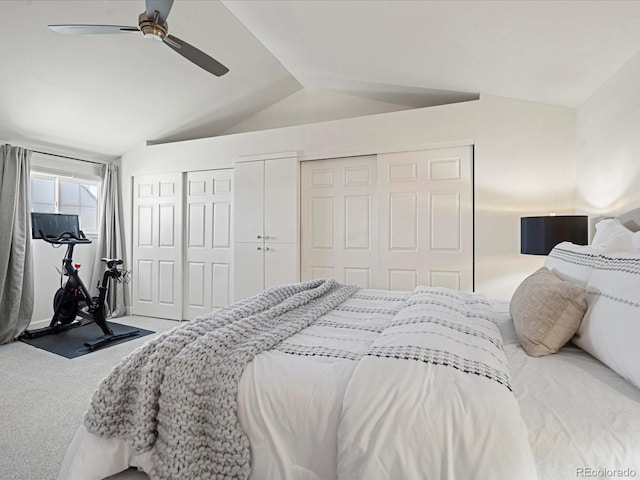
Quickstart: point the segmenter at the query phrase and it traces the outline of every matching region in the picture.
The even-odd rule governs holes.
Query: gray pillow
[[[542,356],[555,353],[571,339],[578,329],[587,308],[586,295],[586,290],[582,287],[560,279],[546,268],[542,267],[524,280],[516,290],[510,302],[510,311],[518,338],[526,353],[532,356]]]

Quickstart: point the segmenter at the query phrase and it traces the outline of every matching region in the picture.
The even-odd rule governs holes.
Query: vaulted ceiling
[[[2,0],[0,8],[0,140],[99,157],[117,157],[143,142],[172,141],[242,131],[247,120],[274,105],[312,109],[315,103],[299,99],[325,95],[341,107],[332,114],[337,117],[428,106],[477,98],[482,93],[575,107],[579,105],[640,49],[640,1],[558,1],[264,0],[176,0],[168,19],[170,33],[205,51],[231,69],[220,78],[203,71],[160,43],[137,35],[59,35],[48,29],[46,25],[75,23],[133,25],[145,7],[143,0],[60,1],[56,0]],[[367,102],[368,108],[348,108],[360,104],[347,98]]]

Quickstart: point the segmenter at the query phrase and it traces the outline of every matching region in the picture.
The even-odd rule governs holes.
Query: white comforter
[[[238,416],[251,444],[252,479],[365,479],[536,478],[534,461],[516,399],[510,389],[507,364],[497,326],[490,319],[491,309],[482,296],[462,294],[448,290],[419,287],[413,293],[363,290],[311,326],[267,352],[258,355],[245,369],[238,390]],[[59,479],[101,479],[133,465],[151,471],[151,453],[135,457],[123,440],[96,437],[81,427],[66,455]]]

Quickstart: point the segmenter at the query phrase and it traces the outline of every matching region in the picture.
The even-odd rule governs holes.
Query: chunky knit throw
[[[163,334],[134,351],[119,364],[101,384],[94,394],[84,422],[88,430],[99,436],[124,438],[137,454],[156,448],[152,456],[153,466],[150,476],[155,479],[180,479],[247,478],[250,473],[250,455],[249,442],[237,418],[237,386],[244,368],[258,353],[271,349],[285,339],[313,323],[318,318],[350,297],[358,287],[341,285],[333,280],[315,280],[310,282],[274,287],[248,299],[199,318]]]

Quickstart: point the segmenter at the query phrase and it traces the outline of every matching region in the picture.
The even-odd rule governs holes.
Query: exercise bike
[[[104,335],[96,339],[83,343],[91,351],[101,348],[114,341],[138,335],[140,330],[131,330],[124,333],[115,334],[106,320],[107,312],[106,300],[110,281],[121,282],[127,278],[126,273],[120,268],[123,263],[121,259],[101,258],[106,267],[101,283],[98,283],[98,296],[92,296],[80,277],[78,271],[79,265],[73,263],[73,253],[75,245],[92,243],[78,227],[77,215],[45,214],[32,214],[33,238],[43,240],[53,245],[67,245],[67,250],[62,262],[61,285],[55,294],[53,302],[54,312],[52,319],[48,327],[24,331],[23,336],[28,339],[61,332],[87,324],[80,321],[78,317],[90,320],[100,327]],[[70,231],[47,233],[41,226],[50,226],[60,227],[61,222],[63,227],[71,225]],[[67,280],[62,286],[62,280],[66,276]],[[56,227],[48,230],[57,230]]]

